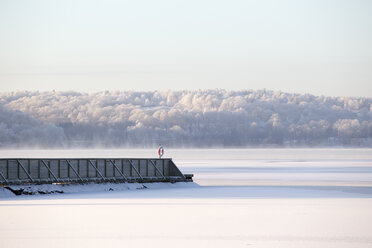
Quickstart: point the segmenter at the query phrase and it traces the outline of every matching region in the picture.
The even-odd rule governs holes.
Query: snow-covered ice
[[[117,185],[113,184],[84,186],[75,186],[63,194],[14,196],[8,191],[0,188],[0,247],[114,247],[318,247],[372,247],[372,149],[227,149],[185,150],[166,150],[167,157],[172,157],[183,173],[193,173],[196,184],[183,183],[169,184],[148,184]],[[52,157],[143,157],[156,156],[153,150],[15,150],[11,151],[1,150],[0,157]]]

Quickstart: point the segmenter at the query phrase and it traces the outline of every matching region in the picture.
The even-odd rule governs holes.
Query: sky
[[[230,90],[265,89],[333,96],[355,96],[372,97],[372,0],[281,0],[239,1],[197,0],[122,1],[72,0],[57,1],[45,0],[0,0],[0,91],[31,90],[47,91],[51,90],[91,92],[105,90],[130,90],[143,91],[158,90],[209,89],[220,88]]]

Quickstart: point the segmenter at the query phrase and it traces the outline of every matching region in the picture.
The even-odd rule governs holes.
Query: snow
[[[134,91],[85,93],[71,92],[36,92],[24,91],[0,93],[0,134],[2,147],[31,147],[38,146],[46,148],[86,146],[84,147],[113,147],[122,146],[149,147],[161,143],[179,147],[206,146],[240,146],[255,145],[300,146],[307,145],[330,146],[345,145],[359,147],[367,147],[372,145],[372,124],[371,120],[372,98],[348,97],[330,97],[258,90],[228,91],[221,89],[216,90],[180,91],[164,91],[132,92]]]
[[[131,190],[154,189],[165,189],[182,188],[186,187],[190,188],[199,187],[199,184],[191,183],[180,182],[176,183],[103,183],[97,184],[93,183],[77,184],[52,184],[30,185],[13,185],[9,186],[13,191],[22,190],[24,193],[24,195],[49,194],[72,194],[91,193],[95,193],[111,191],[127,191]],[[4,196],[9,196],[8,193],[3,191],[4,192],[0,192],[0,198],[4,193]]]
[[[64,194],[14,196],[0,187],[0,242],[2,247],[106,247],[339,247],[372,247],[372,149],[264,149],[210,150],[166,150],[166,154],[172,157],[183,173],[193,173],[196,184],[190,183],[147,184],[145,189],[142,184],[112,184],[71,186]],[[150,156],[157,151],[143,150],[72,150],[48,150],[10,151],[0,150],[0,157],[21,156],[32,154],[36,157],[88,156],[127,157],[137,155]]]

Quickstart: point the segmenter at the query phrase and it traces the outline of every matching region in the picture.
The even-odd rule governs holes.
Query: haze
[[[266,0],[262,1],[82,1],[10,1],[2,0],[0,6],[0,91],[31,90],[71,90],[88,92],[104,90],[167,90],[220,88],[230,90],[253,89],[265,89],[332,96],[355,96],[372,97],[372,55],[372,2],[365,0],[345,1],[341,0],[283,1]]]

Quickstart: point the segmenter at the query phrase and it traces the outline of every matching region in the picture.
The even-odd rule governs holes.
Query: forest
[[[106,91],[91,93],[50,91],[46,92],[30,91],[0,92],[0,148],[37,147],[43,148],[104,147],[110,148],[119,147],[132,147],[136,148],[153,147],[161,143],[167,147],[261,147],[265,146],[278,147],[338,146],[365,147],[372,147],[372,98],[315,96],[310,94],[297,94],[266,90],[253,90],[231,91],[220,89],[212,90],[180,91],[150,91],[146,92],[130,91]]]

